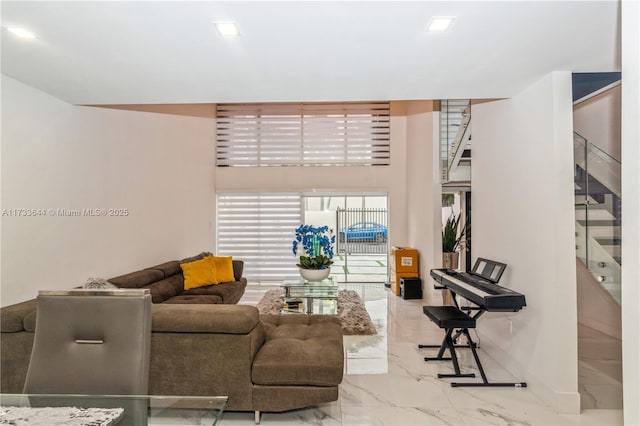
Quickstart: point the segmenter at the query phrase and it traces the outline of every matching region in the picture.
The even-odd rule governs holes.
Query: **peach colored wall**
[[[574,130],[589,141],[619,161],[621,157],[621,85],[619,85],[574,106],[573,112]]]

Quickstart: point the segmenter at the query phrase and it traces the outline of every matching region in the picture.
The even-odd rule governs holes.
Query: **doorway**
[[[333,230],[336,237],[334,264],[332,268],[332,276],[339,282],[364,283],[385,283],[388,275],[388,212],[387,208],[388,198],[386,194],[325,194],[319,195],[311,194],[303,196],[303,213],[304,223],[319,226],[327,225]]]

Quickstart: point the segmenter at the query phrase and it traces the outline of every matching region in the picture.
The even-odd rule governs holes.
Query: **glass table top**
[[[285,290],[285,296],[293,295],[295,292],[295,297],[337,297],[338,287],[338,283],[330,277],[321,281],[308,281],[301,279],[284,280],[281,285]]]
[[[0,424],[23,425],[34,426],[38,425],[55,426],[59,425],[80,426],[108,426],[203,425],[212,426],[218,424],[228,400],[227,396],[194,396],[124,395],[79,395],[57,394],[0,394]]]
[[[284,304],[281,313],[301,313],[312,314],[333,315],[337,315],[338,283],[330,277],[321,281],[308,281],[301,279],[286,280],[282,282],[281,286],[284,290]]]

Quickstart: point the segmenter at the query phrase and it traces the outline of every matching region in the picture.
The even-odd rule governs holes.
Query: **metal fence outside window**
[[[387,254],[388,231],[387,222],[387,209],[351,209],[338,209],[336,212],[337,217],[336,221],[337,225],[337,253],[346,255],[357,254]]]

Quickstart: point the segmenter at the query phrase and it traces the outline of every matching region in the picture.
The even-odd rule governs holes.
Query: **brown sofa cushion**
[[[137,271],[107,280],[117,286],[123,288],[141,288],[157,281],[164,279],[164,274],[161,270],[149,269]]]
[[[238,286],[242,286],[244,283],[236,282],[231,282],[229,283],[225,283],[196,288],[187,290],[182,292],[180,296],[209,295],[215,295],[220,297],[224,303],[237,303],[229,300],[238,294]]]
[[[171,261],[156,265],[145,269],[154,270],[159,270],[163,272],[165,278],[169,277],[173,275],[180,274],[182,271],[180,267],[180,262],[176,261]]]
[[[261,321],[265,327],[266,341],[255,356],[252,371],[252,381],[258,385],[294,385],[337,386],[342,381],[344,357],[341,325],[338,319],[330,316],[300,315],[284,315],[282,316],[261,316]]]
[[[152,306],[152,332],[202,333],[213,333],[246,334],[255,328],[259,322],[259,314],[256,306],[242,305],[221,305],[213,306],[202,304],[176,304],[165,303]]]
[[[234,273],[234,277],[236,281],[240,281],[241,277],[242,278],[244,263],[243,261],[235,260],[232,261],[232,262]]]
[[[200,254],[193,256],[185,258],[179,261],[179,263],[188,263],[199,260],[203,259],[205,257],[209,256],[213,256],[213,254],[209,252],[201,252]]]
[[[25,317],[24,321],[24,325],[25,331],[33,333],[35,333],[36,324],[37,316],[37,310],[35,310]]]
[[[174,275],[159,281],[153,283],[143,288],[149,289],[151,294],[153,303],[161,303],[172,297],[179,295],[183,290],[183,285],[184,281],[183,277],[180,273],[179,275]]]
[[[161,303],[174,304],[223,304],[223,299],[218,295],[197,295],[182,294],[166,299]]]

